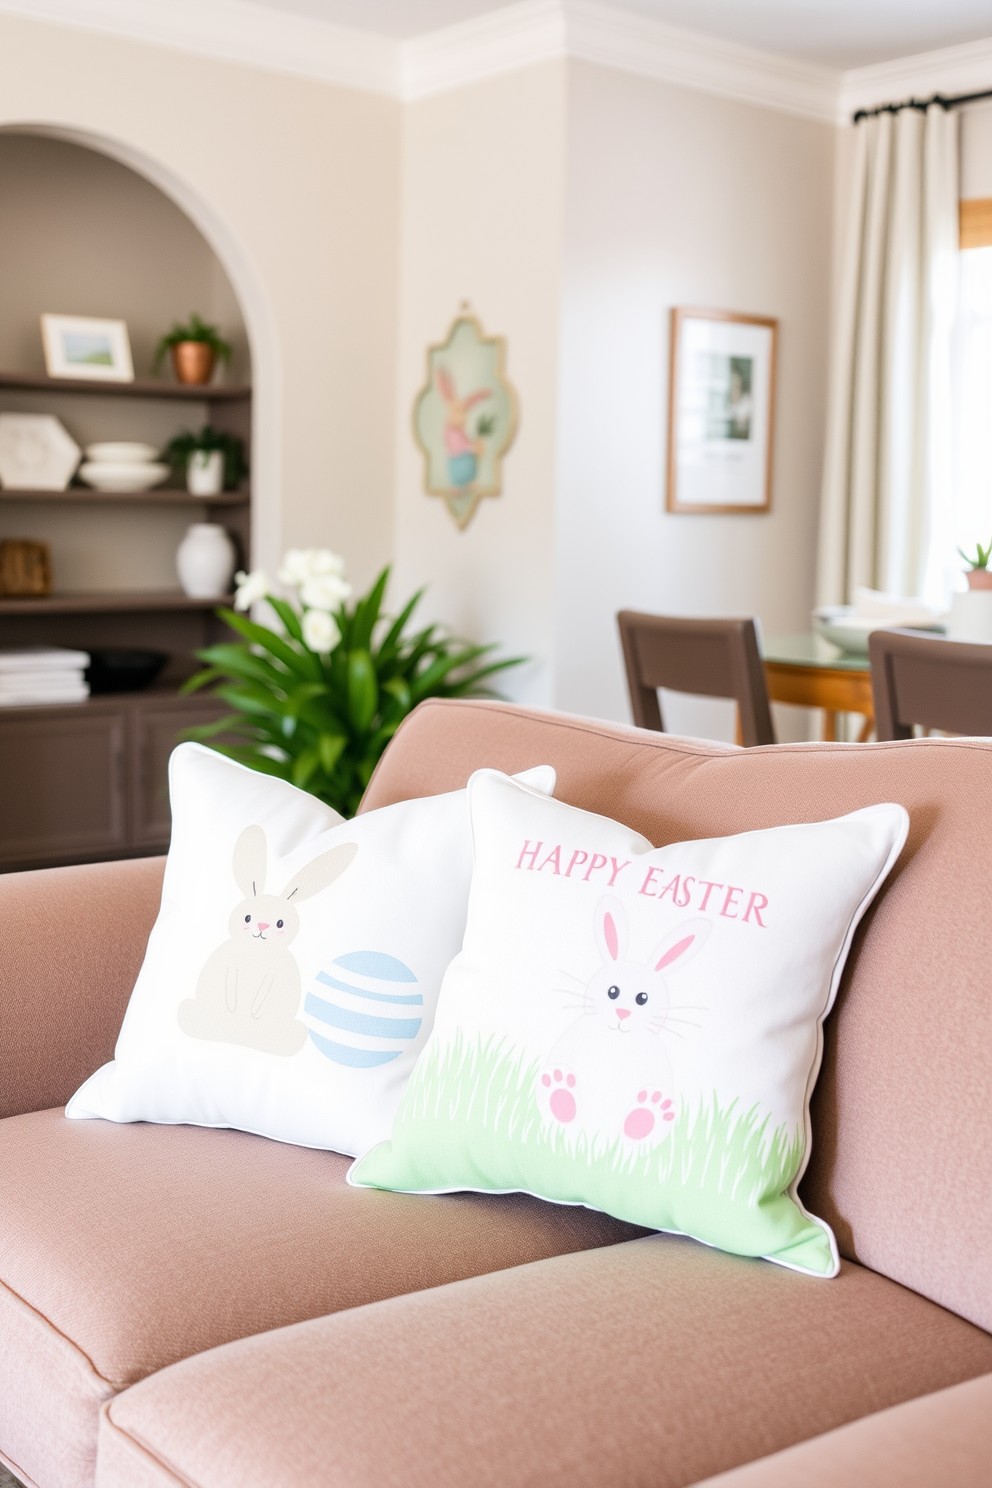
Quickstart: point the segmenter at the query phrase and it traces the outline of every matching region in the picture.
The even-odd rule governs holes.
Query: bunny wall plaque
[[[296,1055],[307,1039],[307,1028],[297,1018],[301,997],[300,973],[289,946],[299,930],[298,904],[323,890],[344,872],[358,852],[357,844],[344,844],[320,855],[300,870],[278,895],[264,893],[267,853],[265,833],[259,825],[249,825],[238,836],[233,855],[234,877],[243,897],[229,916],[229,938],[210,955],[198,978],[195,997],[180,1003],[177,1016],[180,1028],[191,1037],[245,1046],[280,1056]]]

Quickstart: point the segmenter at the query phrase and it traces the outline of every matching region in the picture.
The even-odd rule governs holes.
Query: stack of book
[[[30,647],[22,649],[0,649],[0,707],[79,702],[89,697],[89,687],[83,673],[91,660],[86,652],[61,648]]]

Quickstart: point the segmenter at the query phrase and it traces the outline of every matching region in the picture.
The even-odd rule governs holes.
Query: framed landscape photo
[[[114,382],[130,382],[135,380],[126,322],[119,320],[110,320],[43,314],[41,318],[42,334],[47,373],[52,377]]]
[[[767,512],[771,505],[777,327],[775,319],[725,311],[677,307],[672,310],[671,329],[666,510],[677,513]]]

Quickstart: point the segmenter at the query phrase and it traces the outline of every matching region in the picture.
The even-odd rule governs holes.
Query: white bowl
[[[88,461],[99,464],[107,463],[132,465],[153,462],[158,459],[159,452],[158,448],[147,443],[118,441],[94,443],[86,447],[85,452]]]
[[[79,468],[79,476],[89,485],[99,490],[110,491],[145,491],[160,483],[170,472],[170,467],[163,463],[146,463],[86,462]]]
[[[908,622],[895,616],[888,618],[879,616],[871,617],[858,614],[853,606],[825,606],[813,612],[813,621],[816,631],[846,654],[866,656],[868,651],[868,637],[875,630],[906,628]],[[915,630],[924,630],[942,633],[945,627],[937,621],[927,626],[916,622],[907,627]]]

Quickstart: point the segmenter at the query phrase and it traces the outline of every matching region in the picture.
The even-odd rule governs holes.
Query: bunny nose
[[[269,928],[269,923],[265,922],[257,921],[258,929],[262,932]]]
[[[617,1007],[615,1011],[619,1019],[622,1021],[630,1016],[630,1010]]]

